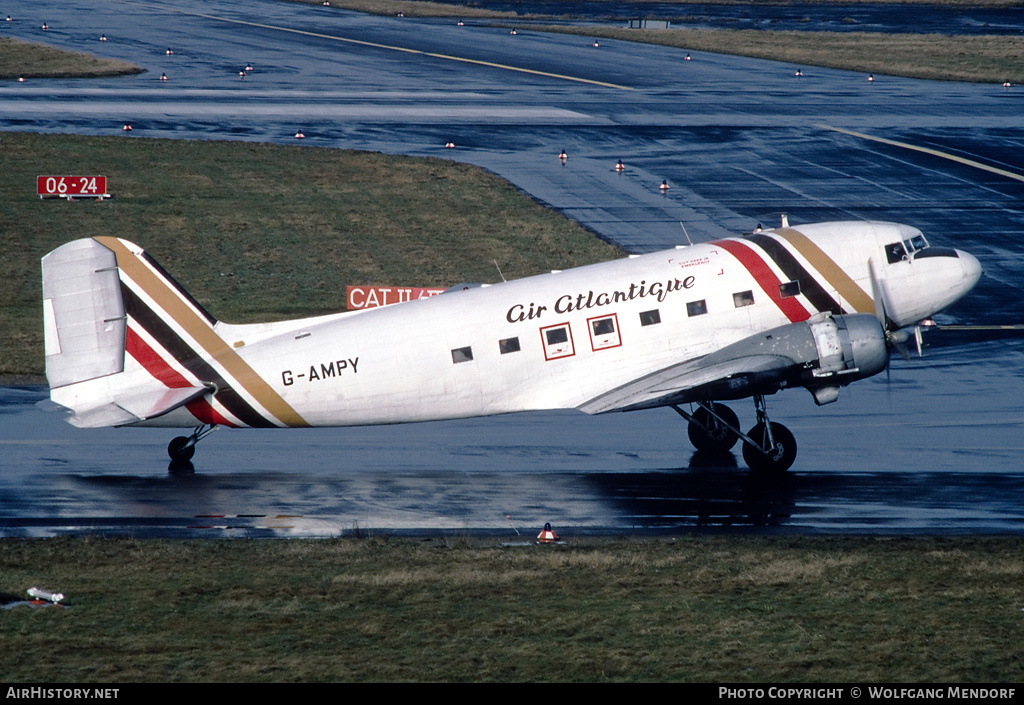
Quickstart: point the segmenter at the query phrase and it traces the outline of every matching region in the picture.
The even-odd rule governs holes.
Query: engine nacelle
[[[851,314],[838,316],[820,315],[809,319],[806,323],[815,343],[818,358],[816,367],[812,367],[804,385],[812,394],[819,405],[835,401],[838,396],[839,388],[853,381],[875,375],[887,367],[889,354],[885,332],[876,317],[870,314]]]
[[[703,362],[707,365],[719,364],[733,359],[771,356],[787,363],[762,372],[740,375],[704,388],[709,398],[717,399],[740,398],[754,394],[769,394],[786,387],[803,386],[810,391],[819,405],[833,402],[837,399],[840,388],[854,381],[875,375],[886,368],[889,354],[884,330],[873,314],[833,315],[829,313],[819,313],[804,322],[789,324],[746,338],[709,355]]]

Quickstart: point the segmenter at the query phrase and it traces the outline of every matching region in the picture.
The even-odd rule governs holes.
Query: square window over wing
[[[511,338],[499,340],[499,348],[500,354],[507,354],[520,351],[520,342],[518,337],[513,337]]]
[[[733,293],[734,305],[737,308],[754,305],[754,299],[753,292],[750,290],[740,292]]]
[[[661,324],[660,311],[657,309],[639,313],[641,326],[645,326]]]

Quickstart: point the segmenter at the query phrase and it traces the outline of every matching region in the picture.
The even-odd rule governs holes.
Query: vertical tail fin
[[[52,401],[74,412],[68,422],[85,427],[133,424],[162,416],[186,405],[187,409],[160,420],[159,425],[305,426],[306,422],[248,364],[216,331],[217,321],[154,260],[137,245],[113,236],[72,241],[48,254],[42,259],[46,369]]]
[[[126,315],[121,294],[115,253],[90,238],[71,242],[51,252],[42,259],[46,375],[52,389],[113,374],[123,372],[126,331]]]

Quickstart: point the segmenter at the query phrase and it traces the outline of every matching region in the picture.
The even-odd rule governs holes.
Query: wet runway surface
[[[644,19],[669,20],[672,28],[723,29],[763,29],[775,31],[802,31],[971,34],[1019,34],[1024,31],[1024,13],[1018,8],[946,6],[900,3],[853,3],[849,4],[755,3],[719,4],[659,2],[548,2],[544,0],[479,0],[473,6],[489,10],[575,18],[571,21],[618,22],[626,24],[631,20]]]
[[[16,22],[0,24],[0,33],[135,61],[149,73],[114,79],[0,84],[0,129],[114,135],[130,120],[134,136],[294,142],[299,128],[308,144],[450,158],[482,165],[630,251],[643,252],[684,242],[680,221],[694,241],[735,234],[788,213],[792,224],[847,218],[897,220],[923,229],[933,245],[962,247],[979,257],[986,271],[978,288],[939,322],[1000,323],[1024,321],[1022,112],[1024,89],[879,77],[804,67],[800,78],[785,64],[698,53],[608,41],[595,48],[586,39],[395,18],[379,18],[279,2],[65,2],[42,17],[36,4],[24,0],[5,7]],[[164,451],[170,432],[150,429],[76,430],[33,406],[46,392],[37,388],[0,389],[0,536],[84,532],[156,535],[333,535],[351,531],[481,532],[530,537],[548,520],[563,534],[698,529],[880,532],[1020,532],[1022,524],[1022,341],[972,342],[938,335],[922,360],[895,359],[889,383],[884,374],[845,389],[835,405],[818,409],[802,390],[771,397],[770,412],[794,431],[801,452],[789,479],[769,483],[750,476],[739,455],[695,457],[680,419],[671,410],[595,417],[566,412],[382,428],[260,432],[219,431],[199,445],[194,475],[169,475]],[[733,403],[744,427],[753,422],[752,403]],[[236,72],[249,61],[256,69],[242,80]]]
[[[681,419],[668,409],[593,417],[568,411],[386,427],[270,431],[222,430],[200,443],[188,473],[169,466],[163,449],[173,432],[162,429],[76,430],[34,404],[47,396],[44,387],[0,388],[0,451],[5,456],[0,481],[0,536],[28,536],[87,533],[174,536],[330,536],[372,533],[492,534],[507,540],[531,539],[547,521],[564,537],[611,533],[671,533],[712,530],[821,533],[1018,533],[1024,530],[1023,412],[1018,398],[1002,393],[1006,385],[1020,386],[1021,348],[1000,341],[954,349],[930,348],[923,359],[894,362],[889,381],[881,376],[844,390],[840,403],[819,410],[805,392],[794,392],[768,400],[773,417],[789,426],[801,444],[797,465],[784,478],[751,475],[738,450],[720,454],[699,454],[689,446]],[[752,404],[732,403],[745,427],[753,422]]]

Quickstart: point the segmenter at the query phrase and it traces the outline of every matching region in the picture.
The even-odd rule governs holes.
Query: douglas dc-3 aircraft
[[[572,407],[592,414],[670,406],[689,421],[689,437],[698,449],[727,450],[741,439],[745,461],[754,470],[786,471],[794,461],[797,446],[790,431],[767,418],[764,396],[789,387],[806,387],[819,405],[835,401],[842,386],[885,370],[891,349],[908,340],[915,325],[958,300],[976,284],[982,271],[977,259],[964,251],[930,246],[919,229],[882,222],[833,222],[770,230],[491,285],[478,286],[382,308],[273,323],[233,325],[217,321],[137,245],[111,236],[71,241],[42,259],[46,366],[52,401],[70,411],[68,421],[77,427],[130,426],[189,427],[195,431],[169,442],[171,459],[190,460],[195,443],[216,427],[311,427],[401,423]],[[757,425],[743,434],[734,412],[720,402],[748,397],[755,399]]]

